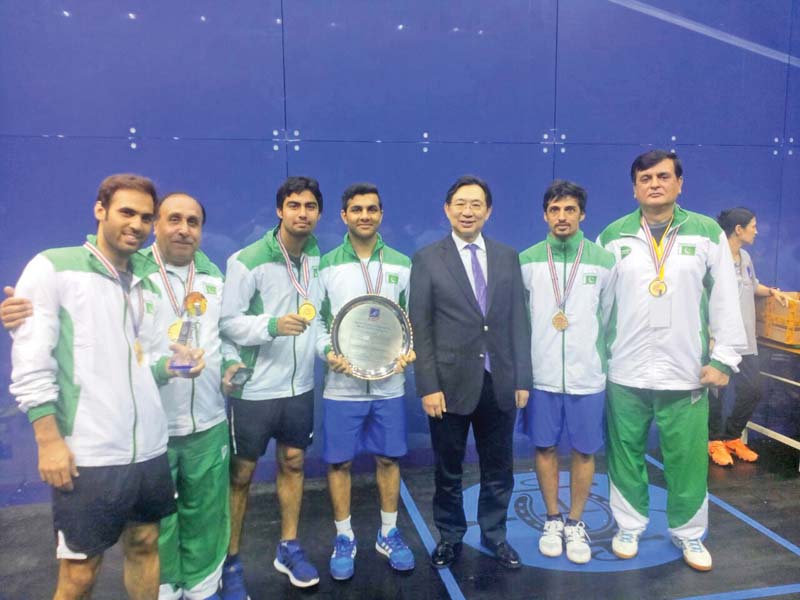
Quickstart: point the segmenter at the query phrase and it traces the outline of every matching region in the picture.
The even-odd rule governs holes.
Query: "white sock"
[[[354,533],[351,526],[351,516],[349,516],[345,519],[340,521],[335,521],[334,520],[337,532],[337,535],[344,535],[351,540],[355,539],[354,538]]]
[[[387,536],[393,528],[397,528],[396,527],[398,511],[392,512],[385,512],[380,510],[382,524],[381,529],[381,535],[385,537]]]

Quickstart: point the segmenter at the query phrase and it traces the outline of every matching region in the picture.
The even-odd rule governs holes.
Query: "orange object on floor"
[[[725,447],[738,458],[747,462],[755,462],[758,458],[758,454],[751,449],[738,438],[736,439],[724,442]]]
[[[710,441],[708,444],[708,451],[709,455],[715,464],[722,466],[733,465],[733,459],[726,446],[726,442],[718,441]]]

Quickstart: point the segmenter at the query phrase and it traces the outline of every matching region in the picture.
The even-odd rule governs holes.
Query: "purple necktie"
[[[486,280],[477,255],[478,246],[475,244],[468,244],[466,247],[471,251],[471,261],[475,287],[475,296],[483,315],[486,316],[486,303],[487,291]],[[487,372],[491,372],[489,355],[487,351],[485,354],[485,368]]]

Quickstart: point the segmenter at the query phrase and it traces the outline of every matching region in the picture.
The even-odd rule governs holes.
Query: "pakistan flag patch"
[[[621,246],[620,250],[621,258],[625,258],[627,256],[631,253],[631,248],[627,246]]]
[[[212,284],[207,283],[203,286],[205,287],[206,293],[213,295],[217,295],[217,288],[216,286]]]
[[[689,256],[695,256],[696,252],[696,245],[682,244],[680,247],[680,255]]]
[[[584,284],[589,285],[593,285],[597,283],[597,275],[595,274],[585,274],[584,277]]]
[[[387,273],[387,280],[389,284],[396,284],[399,282],[399,278],[398,274],[394,273]]]
[[[148,301],[145,304],[145,312],[148,314],[153,314],[154,312],[154,305],[152,302]]]

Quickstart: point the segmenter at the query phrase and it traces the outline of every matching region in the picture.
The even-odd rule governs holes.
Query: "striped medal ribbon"
[[[584,247],[585,240],[581,240],[577,251],[575,260],[572,265],[567,279],[565,285],[563,296],[560,289],[551,247],[546,241],[548,264],[553,291],[556,303],[558,307],[558,312],[553,316],[551,321],[555,329],[559,331],[564,331],[570,324],[565,312],[565,305],[572,289],[576,278]]]
[[[368,262],[365,266],[364,261],[358,260],[361,267],[362,273],[366,286],[368,295],[380,295],[383,279],[383,252],[382,248],[379,252],[379,269],[377,275],[376,283],[374,286],[371,280],[368,269]]]
[[[130,315],[132,324],[134,331],[134,350],[139,367],[144,364],[144,354],[139,337],[140,326],[143,319],[144,311],[144,306],[142,290],[141,286],[138,287],[138,294],[139,312],[138,317],[134,314],[129,292],[125,290],[118,272],[114,266],[102,253],[98,248],[87,240],[83,246],[97,258],[106,269],[111,277],[118,283],[123,294],[126,310]]]

